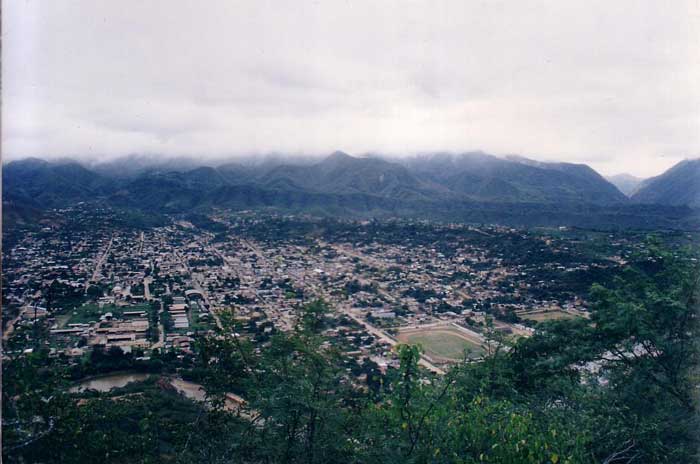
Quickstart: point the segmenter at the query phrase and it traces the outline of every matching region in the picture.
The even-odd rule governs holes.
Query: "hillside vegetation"
[[[32,221],[42,211],[73,206],[81,202],[155,214],[211,211],[215,208],[237,211],[252,209],[356,217],[410,217],[479,223],[497,223],[520,226],[552,226],[660,228],[692,229],[700,226],[700,214],[689,207],[697,204],[684,198],[694,195],[692,187],[678,187],[669,194],[673,201],[645,197],[642,190],[632,201],[587,165],[566,163],[542,163],[518,157],[499,158],[481,153],[438,154],[395,160],[373,157],[360,158],[337,152],[320,161],[295,164],[280,160],[253,165],[230,163],[216,167],[202,166],[193,168],[191,163],[140,164],[129,158],[122,160],[127,164],[118,170],[114,162],[89,168],[73,161],[48,162],[36,159],[9,162],[3,169],[3,214],[9,224]],[[684,195],[673,193],[683,189]]]
[[[684,463],[697,462],[698,443],[697,390],[698,336],[698,273],[689,256],[669,254],[651,242],[609,287],[593,286],[592,318],[548,322],[533,336],[510,345],[494,336],[483,362],[459,364],[443,376],[429,374],[418,367],[419,347],[400,346],[400,367],[383,374],[371,363],[349,366],[337,350],[323,344],[327,307],[320,301],[308,305],[295,332],[275,335],[259,352],[244,340],[229,335],[235,328],[229,319],[226,330],[199,343],[191,365],[180,374],[203,384],[214,403],[207,408],[185,400],[159,381],[133,385],[111,394],[89,394],[80,400],[66,389],[70,374],[57,359],[48,358],[44,350],[3,363],[3,456],[6,462],[81,462],[128,463],[132,462],[351,463]],[[95,353],[83,369],[120,369],[131,361],[123,353]],[[148,363],[150,372],[169,372],[186,361],[158,356]],[[241,412],[226,410],[225,392],[234,392],[247,400]],[[23,423],[48,431],[22,443]],[[346,368],[367,374],[361,386],[347,380]]]

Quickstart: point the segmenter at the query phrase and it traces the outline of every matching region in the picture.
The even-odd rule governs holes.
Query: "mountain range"
[[[216,166],[203,166],[192,160],[147,161],[134,157],[86,166],[74,160],[48,161],[32,158],[7,163],[3,170],[3,210],[27,209],[33,211],[70,206],[83,202],[162,213],[177,213],[214,208],[242,209],[260,209],[367,217],[386,216],[432,217],[447,220],[553,225],[557,224],[642,226],[659,223],[666,228],[695,216],[695,211],[686,206],[698,207],[698,190],[683,186],[698,178],[698,164],[687,162],[648,182],[631,199],[591,168],[582,164],[540,162],[517,156],[501,158],[479,152],[457,154],[439,153],[396,159],[377,156],[354,157],[342,152],[336,152],[320,160],[292,162],[285,158],[271,159],[261,163],[227,163]],[[686,198],[677,195],[677,189],[688,191]]]

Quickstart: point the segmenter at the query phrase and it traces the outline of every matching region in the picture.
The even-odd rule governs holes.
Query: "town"
[[[25,232],[4,250],[4,342],[13,339],[12,347],[31,352],[33,335],[39,325],[48,331],[50,353],[80,359],[95,347],[114,348],[146,359],[154,350],[190,353],[196,337],[228,329],[228,335],[243,337],[262,345],[275,333],[295,330],[303,307],[321,299],[329,310],[328,342],[361,361],[371,360],[384,370],[398,363],[394,346],[403,343],[422,345],[422,366],[440,373],[445,365],[466,359],[478,360],[495,337],[506,340],[531,335],[542,320],[588,317],[587,292],[599,276],[612,276],[640,241],[630,235],[598,234],[599,240],[590,240],[595,233],[560,229],[535,232],[497,226],[474,226],[413,221],[342,221],[300,216],[268,216],[250,213],[172,218],[169,224],[147,229],[99,226],[112,212],[89,212],[76,208],[62,212],[72,220]],[[234,324],[222,325],[223,313],[229,315]],[[590,249],[597,242],[603,249]]]
[[[561,227],[522,229],[497,225],[444,223],[407,219],[339,219],[301,214],[215,210],[203,213],[141,215],[132,211],[78,206],[57,210],[39,223],[6,229],[3,253],[3,377],[5,456],[60,451],[56,463],[72,459],[76,449],[63,443],[88,443],[80,452],[91,460],[95,448],[112,453],[116,428],[128,428],[118,447],[128,454],[173,458],[184,451],[190,456],[221,455],[271,431],[283,438],[300,416],[309,424],[341,420],[339,427],[325,432],[333,444],[341,427],[352,439],[354,453],[373,450],[362,445],[365,427],[371,427],[370,443],[389,426],[392,437],[408,436],[404,450],[412,447],[409,421],[431,414],[431,423],[446,424],[465,413],[467,427],[482,423],[494,437],[504,421],[530,420],[530,413],[509,405],[495,420],[483,415],[485,395],[519,395],[554,424],[565,406],[568,431],[560,439],[580,434],[578,419],[561,401],[561,387],[591,396],[590,408],[598,410],[600,395],[616,395],[614,388],[627,388],[629,356],[638,356],[646,362],[663,363],[654,346],[638,342],[637,327],[648,331],[647,289],[661,289],[646,281],[638,298],[640,269],[657,277],[689,275],[698,258],[687,251],[698,238],[693,232],[600,231]],[[694,320],[679,311],[671,341],[691,351],[693,332],[683,328]],[[557,462],[562,445],[543,444],[538,462]],[[253,441],[245,453],[286,453],[284,438],[280,448]],[[665,305],[653,304],[659,318],[670,317]],[[517,444],[516,457],[529,438],[499,441]],[[620,351],[615,337],[621,336],[628,349]],[[644,311],[637,325],[629,314]],[[692,359],[688,351],[677,354],[679,360]],[[477,448],[480,455],[496,448]],[[669,293],[681,294],[679,283]],[[83,430],[96,430],[84,439]]]

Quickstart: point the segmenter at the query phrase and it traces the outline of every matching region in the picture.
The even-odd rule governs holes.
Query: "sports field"
[[[462,359],[466,349],[470,358],[480,357],[483,353],[483,349],[480,345],[478,340],[464,333],[458,329],[449,327],[438,327],[436,328],[426,328],[408,329],[399,333],[397,338],[400,342],[409,344],[420,345],[427,356],[438,362],[443,362],[458,361]]]
[[[555,311],[540,311],[531,313],[527,313],[519,314],[519,317],[530,320],[538,322],[553,320],[573,319],[577,317],[577,316],[567,312],[554,310]]]

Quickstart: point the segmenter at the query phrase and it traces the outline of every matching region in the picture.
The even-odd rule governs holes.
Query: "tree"
[[[90,285],[87,290],[87,294],[90,299],[94,301],[101,297],[103,293],[101,288],[99,286],[95,285]]]
[[[306,305],[302,308],[301,323],[301,329],[312,333],[317,334],[326,327],[326,319],[329,309],[325,301],[321,299],[318,299]]]
[[[590,320],[558,321],[542,325],[535,336],[516,345],[512,355],[517,387],[522,391],[541,396],[545,394],[560,401],[575,404],[590,420],[606,426],[590,426],[592,452],[600,462],[613,459],[617,462],[691,462],[697,454],[697,397],[694,393],[697,382],[698,348],[698,281],[700,273],[688,254],[665,251],[654,241],[650,241],[642,252],[635,256],[628,267],[606,288],[596,285],[591,292],[593,302]]]

